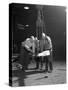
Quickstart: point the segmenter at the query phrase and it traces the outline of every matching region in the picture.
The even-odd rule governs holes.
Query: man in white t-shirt
[[[33,41],[34,37],[32,35],[31,37],[26,39],[25,41],[21,43],[21,50],[20,55],[20,59],[23,69],[28,69],[28,65],[30,61],[29,59],[29,55],[30,53],[33,54],[34,52],[34,42],[33,44],[34,39]]]
[[[51,41],[51,38],[44,33],[42,33],[42,37],[41,40],[39,41],[39,44],[40,44],[40,51],[41,53],[40,54],[41,55],[40,58],[41,58],[41,69],[42,69],[43,63],[42,63],[42,59],[45,60],[45,70],[46,72],[52,72],[53,69],[53,64],[52,63],[53,62],[53,58],[52,58],[52,41]],[[48,54],[45,53],[48,53]],[[49,71],[48,68],[49,68]],[[44,55],[43,55],[44,54]],[[48,55],[49,54],[49,55]]]

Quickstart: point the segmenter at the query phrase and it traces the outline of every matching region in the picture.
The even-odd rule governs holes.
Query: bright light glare
[[[25,7],[23,8],[25,9],[29,9],[29,7],[27,6]]]
[[[28,23],[27,25],[24,26],[29,27]]]

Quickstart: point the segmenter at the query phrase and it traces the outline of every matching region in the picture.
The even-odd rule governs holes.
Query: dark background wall
[[[66,56],[66,10],[65,12],[66,8],[65,7],[55,6],[45,6],[44,9],[44,14],[45,20],[46,30],[47,34],[51,37],[53,45],[53,50],[55,51],[53,51],[55,59],[60,60],[64,60]]]
[[[54,58],[57,60],[66,60],[66,10],[65,12],[66,8],[65,7],[59,6],[50,6],[44,5],[43,11],[44,13],[44,21],[46,29],[46,33],[51,37],[53,45],[53,50]],[[25,4],[10,4],[11,8],[12,15],[11,19],[12,17],[12,21],[11,25],[12,23],[13,38],[13,42],[17,44],[19,49],[20,46],[20,43],[26,39],[26,38],[31,36],[32,35],[36,36],[36,26],[37,14],[37,10],[35,5]],[[24,6],[29,6],[29,9],[27,10],[24,9]],[[29,25],[27,28],[26,25]],[[23,25],[25,26],[20,26]],[[44,31],[45,33],[45,30]]]

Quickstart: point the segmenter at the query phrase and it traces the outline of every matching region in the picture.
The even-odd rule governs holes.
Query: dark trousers
[[[36,65],[36,69],[40,68],[39,67],[40,58],[36,56],[35,57]]]
[[[20,62],[23,68],[23,69],[27,69],[28,68],[29,60],[29,52],[24,48],[26,47],[21,46],[20,53]]]
[[[49,71],[51,71],[53,70],[53,60],[52,51],[49,56],[45,56],[44,58],[45,62],[45,70],[47,70],[47,72],[49,67]]]
[[[49,70],[53,70],[53,67],[52,63],[53,63],[51,59],[50,61],[50,57],[46,57],[45,60],[46,58],[45,63],[45,70],[49,71],[48,70],[49,67]]]
[[[46,69],[48,72],[48,67],[50,71],[51,70],[52,72],[53,68],[53,61],[52,52],[49,56],[39,57],[37,57],[35,58],[36,62],[36,66],[37,70],[39,67],[39,63],[41,63],[41,70],[43,66],[43,60],[45,63],[45,71]]]
[[[42,70],[43,65],[43,61],[44,57],[38,57],[38,56],[35,58],[36,62],[36,68],[38,69],[39,68],[39,64],[41,64],[40,70],[41,68]]]

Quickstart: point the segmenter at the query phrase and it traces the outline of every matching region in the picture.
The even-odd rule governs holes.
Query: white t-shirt
[[[22,46],[26,47],[28,49],[32,47],[32,52],[35,52],[35,45],[34,41],[30,38],[27,38],[23,43],[22,41]]]

